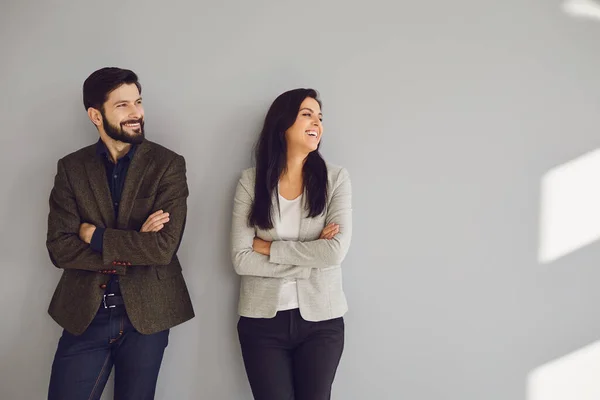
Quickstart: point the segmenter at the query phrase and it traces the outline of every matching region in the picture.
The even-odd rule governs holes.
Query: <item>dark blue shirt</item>
[[[118,218],[118,211],[124,185],[128,169],[135,152],[136,146],[132,145],[128,153],[118,160],[116,164],[111,161],[109,152],[103,141],[99,140],[97,144],[96,153],[101,158],[105,165],[108,184],[114,209],[115,218]],[[93,250],[98,252],[102,252],[103,246],[103,237],[105,228],[97,227],[92,237],[90,245]]]

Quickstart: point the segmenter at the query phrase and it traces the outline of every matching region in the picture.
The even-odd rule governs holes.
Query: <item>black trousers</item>
[[[304,321],[298,309],[278,312],[273,319],[239,317],[238,334],[247,375],[255,400],[325,400],[331,398],[331,388],[344,346],[344,321],[342,317],[318,322]]]

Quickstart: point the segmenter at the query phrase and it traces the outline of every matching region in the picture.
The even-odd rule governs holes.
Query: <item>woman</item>
[[[238,333],[248,378],[255,400],[318,400],[330,398],[331,388],[344,346],[344,322],[342,317],[348,309],[342,286],[341,264],[350,246],[352,225],[351,185],[348,173],[345,169],[325,163],[318,150],[323,131],[321,105],[316,91],[311,89],[296,89],[282,94],[273,103],[268,111],[256,149],[256,167],[244,171],[238,183],[234,202],[232,228],[232,258],[235,270],[241,276]]]

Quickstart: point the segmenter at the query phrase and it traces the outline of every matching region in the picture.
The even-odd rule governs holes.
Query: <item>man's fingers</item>
[[[149,219],[155,216],[159,215],[163,213],[163,210],[159,210],[155,212],[148,217],[148,219]]]
[[[157,223],[161,223],[169,219],[169,213],[162,213],[162,214],[151,216],[147,219],[146,223],[149,225],[153,225]]]
[[[157,226],[153,229],[152,228],[152,232],[157,232],[161,230],[164,226],[164,224],[160,224]]]
[[[154,231],[158,226],[162,226],[170,220],[168,219],[170,218],[166,217],[151,223],[148,227],[148,231]],[[162,229],[161,227],[160,229]]]
[[[169,214],[165,213],[166,214],[161,214],[160,216],[154,217],[153,224],[159,223],[163,223],[169,220],[170,218]]]
[[[156,221],[161,220],[170,216],[169,213],[167,213],[161,212],[160,214],[156,214],[156,213],[148,217],[148,221],[153,222],[151,221]]]
[[[143,232],[156,232],[162,229],[166,223],[170,221],[170,214],[162,211],[163,210],[159,210],[154,213],[150,215],[143,225],[140,231]]]
[[[164,228],[164,223],[156,223],[158,224],[154,224],[151,226],[143,227],[141,230],[141,232],[157,232]]]

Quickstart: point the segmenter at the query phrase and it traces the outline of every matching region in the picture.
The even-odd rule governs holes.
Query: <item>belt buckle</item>
[[[116,305],[113,305],[107,306],[106,302],[106,298],[115,296],[114,292],[109,294],[104,294],[103,297],[103,305],[105,309],[114,308],[116,308]]]

